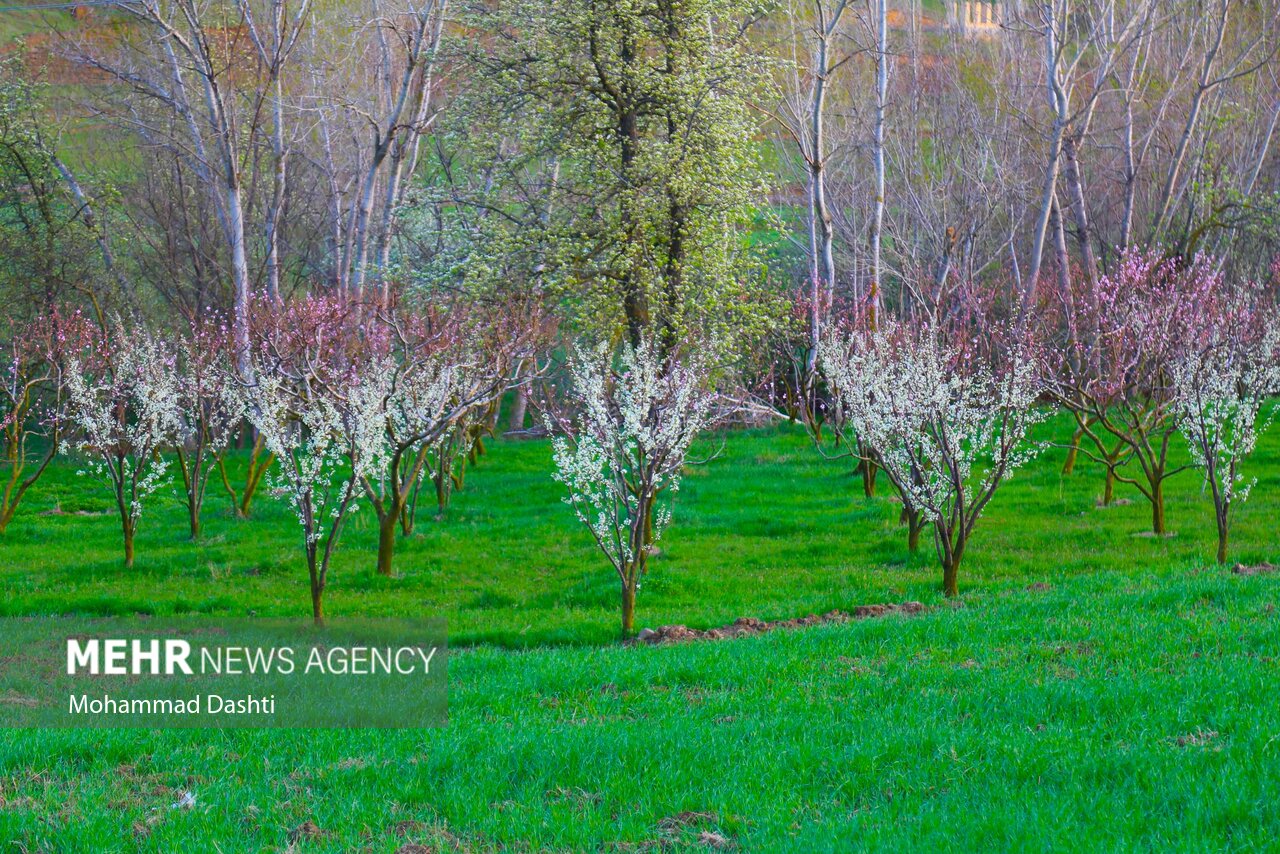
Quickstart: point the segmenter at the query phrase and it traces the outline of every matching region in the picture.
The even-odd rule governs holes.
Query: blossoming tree
[[[177,341],[176,377],[181,425],[175,451],[182,483],[182,497],[187,509],[191,540],[199,539],[201,527],[201,511],[209,475],[216,466],[226,478],[222,457],[244,420],[244,401],[228,354],[234,352],[229,326],[218,317],[206,317],[192,322]]]
[[[354,305],[339,299],[313,296],[291,302],[271,313],[260,313],[250,353],[251,379],[244,387],[246,414],[279,464],[269,479],[276,492],[288,500],[301,526],[310,584],[313,619],[318,626],[324,623],[323,599],[331,561],[345,521],[356,508],[361,480],[385,467],[388,453],[385,441],[386,401],[392,391],[393,367],[361,338]]]
[[[918,510],[933,526],[936,547],[943,571],[943,588],[947,596],[957,596],[959,570],[974,526],[1001,483],[1012,471],[1032,458],[1038,449],[1027,441],[1030,428],[1045,417],[1034,405],[1040,392],[1039,367],[1023,347],[1011,351],[1001,367],[969,353],[927,322],[914,327],[888,321],[871,331],[863,329],[826,338],[820,350],[820,362],[843,416],[868,448],[875,448],[875,461],[899,490],[907,506]]]
[[[690,446],[699,433],[711,425],[713,399],[707,366],[696,354],[662,357],[656,344],[644,340],[638,348],[624,347],[616,363],[612,349],[605,345],[590,349],[578,348],[571,361],[566,395],[572,414],[566,417],[547,416],[548,428],[563,433],[554,439],[555,479],[568,487],[568,502],[617,573],[621,590],[623,636],[633,633],[636,593],[646,572],[648,553],[671,519],[671,504],[659,504],[659,496],[677,493]]]
[[[0,386],[0,429],[3,435],[3,464],[7,471],[0,499],[0,534],[4,533],[28,490],[37,482],[57,453],[66,422],[66,362],[73,355],[84,363],[94,360],[98,338],[95,326],[78,311],[53,308],[45,317],[12,327],[0,358],[0,370],[3,374]],[[33,460],[28,450],[32,439],[44,446]]]
[[[1050,391],[1075,417],[1078,432],[1085,440],[1079,451],[1106,467],[1110,478],[1135,486],[1151,505],[1153,533],[1166,534],[1164,490],[1167,479],[1187,468],[1170,462],[1171,442],[1178,432],[1173,413],[1169,370],[1174,360],[1209,326],[1222,301],[1223,279],[1211,258],[1198,257],[1189,261],[1162,257],[1158,253],[1130,250],[1114,271],[1099,278],[1096,285],[1077,278],[1070,288],[1054,295],[1053,310],[1047,313],[1056,345],[1049,350],[1056,354]],[[1138,471],[1126,473],[1132,463]]]
[[[70,435],[62,444],[63,451],[84,454],[88,459],[87,468],[111,484],[122,529],[125,567],[134,564],[134,539],[145,498],[165,482],[170,462],[162,452],[173,445],[181,433],[180,401],[174,353],[163,341],[141,327],[129,328],[118,321],[107,337],[101,363],[87,362],[80,353],[70,355],[65,365],[67,388],[67,419]]]
[[[480,412],[487,412],[522,372],[526,381],[530,374],[521,368],[533,355],[532,345],[542,324],[537,313],[493,311],[456,306],[418,311],[384,310],[375,321],[380,327],[379,340],[385,342],[383,367],[388,373],[389,392],[384,402],[386,465],[363,476],[360,482],[379,520],[378,573],[391,575],[397,525],[410,530],[409,505],[426,471],[456,447],[456,438]]]
[[[1231,509],[1234,504],[1246,501],[1256,478],[1246,482],[1240,466],[1256,447],[1258,436],[1269,424],[1275,410],[1266,411],[1267,398],[1280,390],[1280,320],[1275,306],[1246,288],[1227,305],[1200,341],[1190,345],[1171,363],[1170,378],[1173,416],[1190,449],[1193,462],[1202,469],[1213,500],[1218,540],[1216,556],[1218,564],[1226,563]]]

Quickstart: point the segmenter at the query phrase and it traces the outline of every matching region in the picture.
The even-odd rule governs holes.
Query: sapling
[[[569,383],[565,393],[574,414],[557,419],[547,414],[547,428],[562,432],[554,440],[555,478],[568,488],[566,500],[614,569],[620,581],[623,636],[633,633],[637,590],[646,573],[648,556],[671,519],[670,497],[678,491],[681,473],[693,440],[712,423],[713,394],[707,365],[697,353],[660,355],[658,345],[645,339],[638,347],[625,346],[616,361],[611,347],[577,348],[569,366]]]
[[[1257,478],[1246,480],[1240,468],[1275,415],[1274,407],[1267,407],[1267,398],[1280,390],[1280,320],[1273,305],[1252,298],[1245,291],[1223,312],[1203,340],[1190,345],[1172,364],[1170,372],[1174,418],[1188,444],[1193,462],[1202,470],[1214,504],[1217,539],[1216,562],[1226,563],[1231,510],[1234,505],[1246,501]]]
[[[361,480],[384,467],[389,453],[385,442],[386,401],[391,391],[392,366],[384,358],[369,353],[361,342],[352,306],[340,300],[310,297],[284,305],[272,321],[256,329],[250,359],[252,379],[244,386],[246,413],[278,463],[269,480],[275,491],[289,502],[301,527],[309,577],[313,619],[318,626],[324,623],[323,597],[333,555],[346,519],[356,508]]]
[[[87,456],[86,470],[101,476],[111,485],[122,531],[125,567],[134,566],[134,539],[145,499],[167,480],[169,460],[162,452],[174,444],[182,431],[175,355],[162,340],[142,328],[127,328],[118,321],[107,338],[101,361],[96,364],[78,354],[68,357],[66,364],[68,436],[61,445],[64,452],[75,452]]]
[[[73,354],[83,362],[94,360],[98,339],[96,327],[79,312],[54,308],[41,319],[12,326],[0,360],[0,430],[3,434],[3,461],[7,474],[0,500],[0,536],[5,532],[26,493],[39,479],[57,454],[66,423],[66,363]],[[32,442],[39,447],[33,459],[29,446]]]
[[[971,535],[983,511],[1008,474],[1034,457],[1039,447],[1027,441],[1030,428],[1046,416],[1034,405],[1040,392],[1039,367],[1025,346],[1013,349],[1002,366],[972,355],[959,345],[950,343],[937,327],[926,322],[915,328],[885,320],[878,328],[827,337],[820,350],[821,368],[834,390],[843,417],[868,447],[875,448],[875,460],[903,496],[904,504],[933,524],[935,544],[943,572],[943,588],[946,596],[957,596],[959,572]]]
[[[207,317],[192,322],[177,342],[177,379],[181,425],[175,452],[182,483],[182,498],[187,508],[191,540],[198,540],[201,532],[201,511],[209,475],[216,466],[225,475],[223,456],[244,420],[244,400],[234,373],[235,367],[227,355],[233,351],[229,326],[216,317]]]

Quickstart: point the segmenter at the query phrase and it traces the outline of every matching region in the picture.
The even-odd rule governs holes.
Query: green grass
[[[1211,510],[1194,473],[1179,475],[1169,497],[1170,539],[1142,537],[1150,516],[1142,502],[1098,510],[1099,472],[1083,461],[1073,477],[1060,477],[1061,451],[1052,451],[1003,488],[980,525],[961,577],[962,601],[943,603],[931,555],[909,556],[890,500],[863,500],[846,462],[823,462],[797,430],[730,434],[721,458],[691,472],[639,603],[639,624],[718,625],[744,615],[779,618],[873,602],[921,599],[928,613],[672,648],[618,647],[615,583],[560,500],[545,443],[494,443],[443,522],[422,513],[418,537],[400,543],[397,579],[373,576],[374,527],[366,509],[346,533],[326,602],[330,614],[444,615],[451,626],[450,711],[448,729],[392,731],[11,731],[0,736],[0,839],[28,851],[287,850],[292,830],[310,820],[324,834],[296,842],[298,851],[392,851],[409,842],[462,850],[690,850],[715,833],[743,850],[986,850],[1269,849],[1280,830],[1280,692],[1276,678],[1276,577],[1239,577],[1205,565],[1213,546]],[[136,569],[121,569],[115,519],[109,516],[45,515],[57,503],[64,512],[107,510],[105,490],[65,465],[49,473],[0,546],[0,606],[9,614],[78,611],[298,615],[309,610],[297,528],[281,505],[262,495],[253,520],[237,523],[211,493],[204,544],[184,543],[180,507],[168,497],[144,512]],[[1280,435],[1271,435],[1251,463],[1261,482],[1239,515],[1233,554],[1248,562],[1280,556],[1273,537],[1280,495]],[[188,788],[199,798],[192,811],[167,808]]]

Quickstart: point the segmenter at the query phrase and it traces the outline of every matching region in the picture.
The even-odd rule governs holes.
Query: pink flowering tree
[[[712,422],[713,395],[707,365],[697,354],[661,357],[655,344],[645,341],[638,348],[625,347],[616,361],[611,347],[578,348],[571,359],[566,395],[571,414],[564,416],[547,415],[547,428],[560,433],[554,440],[555,479],[568,487],[566,500],[612,566],[620,581],[623,636],[633,634],[636,594],[645,575],[649,553],[671,519],[670,499],[677,491],[691,444]]]
[[[1268,397],[1280,392],[1280,322],[1275,305],[1248,288],[1229,301],[1200,340],[1186,347],[1170,365],[1172,416],[1189,445],[1192,461],[1202,470],[1213,500],[1218,539],[1216,557],[1218,564],[1226,563],[1231,507],[1246,500],[1257,478],[1246,480],[1241,468],[1274,415],[1274,407],[1268,407]]]
[[[243,396],[228,354],[233,351],[229,328],[219,317],[206,317],[192,322],[176,342],[180,429],[175,448],[182,489],[182,498],[188,513],[190,537],[194,541],[200,538],[202,508],[208,480],[216,467],[226,482],[226,474],[223,456],[243,422],[245,411]]]
[[[1051,393],[1074,415],[1082,442],[1079,451],[1107,468],[1109,478],[1135,486],[1151,505],[1153,533],[1167,533],[1164,494],[1166,481],[1186,468],[1170,461],[1171,442],[1178,432],[1169,369],[1210,324],[1222,301],[1223,281],[1211,258],[1199,257],[1187,262],[1132,249],[1114,272],[1099,278],[1096,288],[1079,278],[1066,293],[1056,292],[1046,316],[1054,342]]]
[[[66,363],[73,355],[83,364],[92,362],[96,356],[98,339],[96,327],[78,311],[55,309],[38,320],[12,327],[0,361],[3,382],[0,388],[0,428],[3,432],[3,465],[6,470],[0,502],[0,536],[4,533],[29,489],[37,482],[57,453],[66,425]]]
[[[1035,405],[1041,390],[1040,367],[1027,348],[1013,349],[1000,367],[970,353],[929,322],[914,327],[884,321],[878,328],[827,337],[820,349],[820,366],[835,394],[841,416],[859,436],[864,447],[875,448],[875,461],[911,507],[932,523],[937,553],[943,569],[943,588],[946,596],[957,596],[959,570],[975,525],[1002,482],[1017,468],[1033,457],[1039,448],[1027,440],[1030,428],[1046,416]]]
[[[309,577],[313,619],[318,626],[324,623],[323,598],[334,552],[346,519],[356,510],[362,481],[385,467],[389,454],[385,439],[386,407],[393,390],[394,369],[378,344],[363,339],[355,304],[334,298],[308,297],[286,304],[273,312],[260,314],[250,353],[251,377],[243,390],[247,415],[278,463],[269,479],[275,493],[287,499],[300,525]]]
[[[88,464],[80,473],[94,472],[111,486],[122,530],[125,567],[133,567],[135,535],[145,499],[166,482],[170,463],[163,451],[173,446],[182,430],[175,355],[164,342],[141,327],[127,327],[118,321],[107,337],[101,362],[86,361],[79,353],[69,356],[65,364],[69,436],[60,444],[63,452],[84,455]]]

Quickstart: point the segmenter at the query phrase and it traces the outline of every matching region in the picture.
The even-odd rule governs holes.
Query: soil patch
[[[744,617],[727,626],[705,630],[692,629],[683,625],[673,625],[661,626],[655,629],[643,629],[631,643],[653,645],[676,642],[703,640],[718,640],[757,635],[781,629],[793,629],[829,623],[842,623],[854,620],[883,617],[892,614],[914,615],[925,611],[925,606],[921,602],[911,601],[899,604],[889,603],[858,606],[851,612],[836,610],[820,615],[812,615],[779,621],[764,621],[756,618]]]
[[[1271,574],[1280,571],[1280,567],[1266,562],[1253,565],[1237,564],[1232,569],[1233,574],[1241,576],[1251,576]]]

